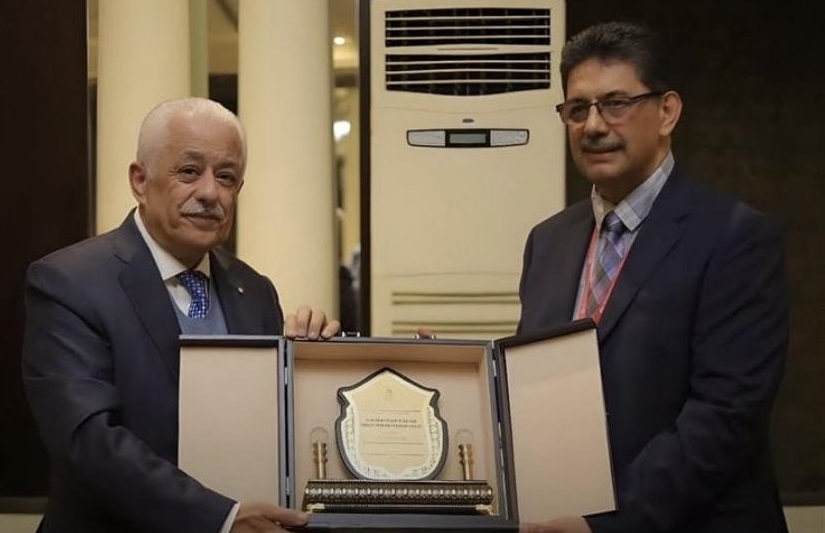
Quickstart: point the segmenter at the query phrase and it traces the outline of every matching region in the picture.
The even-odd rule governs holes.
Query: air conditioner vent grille
[[[473,96],[505,93],[529,90],[546,89],[550,88],[550,53],[507,53],[505,54],[488,54],[428,55],[392,54],[386,56],[386,87],[388,91],[400,91],[460,96]]]
[[[550,9],[504,8],[453,8],[451,9],[432,9],[389,11],[385,13],[385,47],[448,45],[509,45],[548,46],[550,42]]]

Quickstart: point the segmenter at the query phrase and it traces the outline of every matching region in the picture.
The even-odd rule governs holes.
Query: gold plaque
[[[445,460],[448,441],[446,422],[439,415],[437,404],[439,392],[422,386],[391,369],[385,367],[352,387],[339,389],[338,394],[342,409],[341,416],[336,423],[338,445],[340,453],[352,475],[359,479],[378,480],[404,480],[408,481],[432,479],[440,472]]]
[[[448,445],[447,423],[441,418],[438,407],[439,391],[425,387],[390,368],[383,368],[354,385],[337,390],[342,412],[336,422],[336,437],[341,458],[354,479],[325,479],[327,446],[325,429],[316,428],[310,436],[313,447],[316,478],[309,480],[304,491],[303,510],[310,512],[335,512],[477,514],[492,514],[493,490],[487,482],[472,480],[472,434],[466,430],[459,430],[456,435],[464,480],[436,480],[446,460]]]

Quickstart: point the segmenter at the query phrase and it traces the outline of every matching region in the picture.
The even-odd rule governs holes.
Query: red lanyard
[[[594,228],[586,259],[584,270],[584,284],[582,292],[580,296],[580,304],[576,319],[587,318],[587,307],[591,286],[592,271],[594,258],[597,252],[597,248],[599,232],[597,227]],[[612,294],[612,293],[623,267],[628,254],[626,250],[616,272],[611,282],[603,299],[590,317],[598,324],[599,323],[603,312]]]

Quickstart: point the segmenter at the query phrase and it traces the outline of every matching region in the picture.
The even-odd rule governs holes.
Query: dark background
[[[21,498],[45,495],[47,466],[44,452],[29,416],[23,395],[20,377],[20,354],[24,316],[22,291],[25,268],[30,261],[51,251],[89,235],[91,226],[88,140],[87,136],[86,17],[86,0],[65,0],[58,2],[0,2],[0,48],[2,71],[0,75],[0,158],[5,194],[0,207],[4,245],[0,271],[0,498]],[[31,510],[23,501],[15,500],[0,511]]]
[[[825,394],[822,390],[825,362],[821,356],[825,333],[825,245],[825,224],[818,211],[825,198],[821,128],[825,125],[825,87],[821,53],[811,49],[821,26],[812,3],[794,0],[764,5],[748,0],[707,1],[597,0],[567,0],[568,36],[595,22],[618,19],[646,22],[663,32],[672,48],[685,108],[675,138],[675,157],[713,187],[733,193],[774,217],[785,228],[792,307],[791,353],[774,415],[774,449],[780,487],[786,504],[825,504]],[[0,275],[0,512],[31,509],[31,499],[45,495],[48,464],[26,408],[19,377],[20,351],[24,318],[22,289],[25,269],[29,261],[92,233],[89,122],[86,65],[86,0],[62,0],[58,2],[2,2],[0,9],[0,51],[3,71],[0,86],[0,147],[6,195],[2,204],[2,225],[6,242]],[[568,160],[568,200],[585,197],[589,189]]]

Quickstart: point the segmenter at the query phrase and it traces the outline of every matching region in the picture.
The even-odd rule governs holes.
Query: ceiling
[[[207,11],[209,70],[211,74],[231,74],[237,72],[238,23],[239,0],[195,0],[205,2]],[[358,66],[357,28],[357,0],[327,0],[329,9],[330,45],[332,49],[333,66],[338,79],[352,78]],[[99,0],[88,0],[89,32],[89,77],[96,78],[96,54],[98,25],[97,18]],[[343,45],[332,45],[332,38],[338,36],[343,37],[345,41]]]

